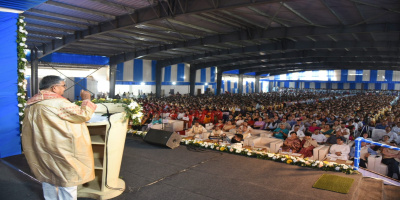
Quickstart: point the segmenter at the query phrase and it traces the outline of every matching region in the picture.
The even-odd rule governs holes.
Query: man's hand
[[[83,101],[84,100],[91,100],[91,95],[88,91],[82,90],[81,91],[80,95]]]
[[[337,156],[341,156],[341,152],[337,152],[335,153]]]

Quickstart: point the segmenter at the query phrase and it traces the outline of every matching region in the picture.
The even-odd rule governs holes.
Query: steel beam
[[[345,63],[356,62],[360,62],[360,63],[364,62],[368,63],[369,62],[374,62],[383,64],[388,63],[400,63],[400,58],[398,57],[391,58],[371,57],[324,57],[326,58],[320,57],[310,57],[306,58],[294,58],[281,60],[277,60],[266,62],[260,62],[250,63],[232,66],[226,67],[220,67],[222,71],[227,71],[239,69],[243,69],[246,71],[245,73],[251,72],[256,68],[274,66],[290,65],[307,63],[330,62],[341,63],[347,62]]]
[[[260,76],[258,75],[259,76],[255,76],[255,93],[260,93]]]
[[[299,37],[310,36],[327,35],[360,33],[367,32],[395,32],[400,31],[400,24],[393,23],[391,24],[366,24],[355,27],[337,26],[333,26],[326,28],[305,26],[299,27],[289,27],[291,28],[284,27],[270,28],[267,30],[259,28],[241,30],[225,34],[212,35],[197,39],[193,39],[181,42],[177,42],[172,44],[166,44],[154,47],[150,47],[144,50],[139,50],[135,52],[128,52],[125,57],[129,60],[136,58],[131,55],[144,56],[146,52],[153,53],[160,51],[166,51],[170,49],[191,47],[208,45],[212,45],[231,42],[263,39],[267,39],[287,37]],[[264,44],[259,46],[265,46],[272,45],[266,49],[268,50],[282,50],[289,47],[290,44],[295,43],[288,40],[281,40],[280,43]],[[330,42],[313,42],[316,49],[319,44],[328,43]],[[243,48],[235,48],[234,50]],[[306,42],[298,42],[301,43],[308,43]]]
[[[243,78],[244,74],[242,73],[241,72],[238,76],[238,92],[239,94],[243,94]]]
[[[329,51],[331,50],[320,50],[316,51],[312,50],[302,50],[300,51],[296,51],[263,55],[250,56],[238,58],[233,58],[222,60],[214,61],[199,63],[192,64],[198,69],[206,68],[216,66],[222,67],[227,66],[237,65],[244,61],[265,60],[267,64],[267,62],[271,60],[282,59],[314,57],[366,57],[370,56],[393,57],[400,57],[400,51],[386,51],[370,50],[366,51],[360,50],[355,51],[337,50]]]
[[[156,75],[156,97],[159,98],[161,97],[162,83],[162,70],[164,66],[165,68],[165,65],[161,62],[157,62],[156,67],[156,73],[155,71]]]
[[[32,96],[39,93],[39,85],[38,68],[38,64],[37,51],[36,49],[32,49],[31,52],[31,94]]]
[[[109,89],[109,98],[114,98],[115,96],[115,92],[116,78],[117,64],[110,64],[109,71],[110,88]]]
[[[217,75],[217,95],[221,94],[222,80],[222,72],[219,72],[218,70]]]
[[[99,11],[83,8],[68,4],[52,1],[48,1],[43,4],[46,4],[62,8],[72,10],[81,12],[86,13],[93,15],[101,16],[107,18],[111,19],[115,19],[115,16]]]

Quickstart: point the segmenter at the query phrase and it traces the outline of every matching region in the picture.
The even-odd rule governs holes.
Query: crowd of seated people
[[[347,159],[350,152],[349,142],[359,136],[371,138],[372,129],[381,129],[386,130],[386,136],[379,139],[387,143],[394,142],[399,145],[400,123],[400,105],[391,106],[391,102],[397,97],[391,95],[365,94],[346,95],[339,93],[283,92],[270,92],[272,93],[236,94],[226,94],[215,96],[175,96],[163,98],[157,98],[139,99],[138,102],[143,106],[145,114],[148,117],[143,125],[147,123],[160,123],[159,115],[171,119],[184,121],[188,132],[193,133],[198,138],[206,139],[212,134],[202,134],[206,132],[205,125],[210,123],[214,125],[213,135],[220,135],[224,132],[229,132],[240,135],[234,141],[249,138],[255,129],[271,131],[274,137],[285,140],[283,150],[299,153],[306,157],[312,156],[312,150],[320,145],[331,145],[330,152],[332,157]],[[155,120],[148,120],[155,116]]]

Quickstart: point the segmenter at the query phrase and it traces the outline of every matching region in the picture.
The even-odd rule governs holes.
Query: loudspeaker
[[[166,131],[164,130],[150,129],[147,133],[144,138],[144,141],[149,143],[162,146],[166,146],[172,149],[173,149],[179,146],[180,145],[181,137],[180,135],[175,132]]]

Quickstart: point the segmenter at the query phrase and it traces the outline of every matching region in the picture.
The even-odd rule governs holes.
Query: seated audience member
[[[272,131],[275,130],[277,127],[278,123],[273,120],[274,119],[270,119],[269,118],[268,123],[265,124],[265,128],[263,129]]]
[[[154,124],[152,125],[157,124],[162,124],[162,119],[161,119],[159,114],[156,114],[154,118],[152,119],[151,124]]]
[[[336,144],[337,144],[337,138],[340,137],[341,137],[344,142],[346,142],[346,140],[342,135],[340,131],[336,131],[335,134],[330,136],[326,141],[326,143],[331,145]]]
[[[395,123],[397,124],[392,128],[392,131],[398,134],[400,134],[400,122]]]
[[[294,127],[294,130],[292,131],[296,132],[298,138],[304,138],[305,136],[304,132],[300,130],[300,126],[296,124]]]
[[[350,135],[350,131],[347,127],[346,129],[346,122],[343,122],[340,124],[340,128],[336,129],[337,132],[338,130],[342,133],[343,137],[346,137],[344,138],[349,139]]]
[[[308,132],[305,133],[305,137],[301,142],[301,148],[299,152],[299,153],[303,155],[300,157],[311,157],[313,154],[313,149],[318,146],[317,142],[311,137],[312,134]]]
[[[308,127],[308,129],[309,131],[313,133],[314,133],[315,130],[321,130],[321,128],[317,126],[317,123],[315,122],[314,121],[310,127]]]
[[[220,128],[221,131],[224,125],[221,118],[220,120],[219,118],[218,122],[214,125],[214,127],[219,126]]]
[[[382,141],[381,142],[386,144],[390,144],[390,137],[388,135],[384,135],[382,138]]]
[[[372,141],[372,138],[369,138],[369,136],[368,132],[364,132],[363,134],[362,132],[362,136],[364,139]]]
[[[299,138],[297,136],[296,132],[292,131],[291,133],[290,131],[290,137],[287,138],[284,142],[282,147],[282,151],[287,152],[292,151],[292,153],[297,153],[301,148],[301,142]]]
[[[375,127],[375,129],[386,129],[387,126],[388,128],[387,121],[382,121],[382,123],[377,124]]]
[[[370,155],[377,155],[376,151],[372,150],[367,144],[366,142],[362,142],[361,144],[360,155],[360,161],[359,166],[365,168],[367,168],[366,164]],[[354,158],[355,152],[355,147],[354,144],[350,151],[350,155],[349,153],[350,158]]]
[[[286,139],[288,135],[289,130],[285,128],[285,125],[283,124],[281,124],[279,128],[276,128],[273,132],[273,136],[280,139]]]
[[[253,127],[255,122],[251,117],[252,116],[248,116],[247,119],[247,124],[251,127]]]
[[[247,122],[243,122],[241,126],[237,129],[237,133],[242,134],[243,136],[243,138],[247,138],[251,136],[252,128],[249,126],[248,126]]]
[[[149,125],[152,121],[152,115],[149,113],[145,113],[145,115],[143,115],[141,121],[141,125],[139,126],[131,127],[134,129],[145,131],[148,126],[148,123]]]
[[[384,163],[388,168],[388,172],[387,176],[389,177],[393,177],[393,173],[397,173],[398,179],[400,180],[399,166],[399,162],[394,158],[400,159],[400,156],[399,151],[390,149],[388,148],[382,148],[382,152],[383,156],[382,163]],[[394,142],[393,142],[389,144],[391,145],[394,146],[398,145]]]
[[[321,129],[321,133],[325,135],[332,135],[332,134],[334,130],[331,128],[330,129],[330,125],[326,124],[325,124],[323,128]]]
[[[253,128],[256,129],[262,129],[264,127],[265,123],[261,117],[258,118],[258,119],[254,124]]]
[[[223,132],[220,127],[221,126],[214,126],[214,128],[212,132],[211,131],[211,136],[217,137],[222,136]]]
[[[326,136],[320,133],[320,130],[317,129],[313,132],[312,137],[313,139],[317,141],[318,144],[323,144],[325,143],[327,139]]]
[[[222,129],[224,132],[228,132],[232,129],[236,129],[236,125],[234,125],[233,126],[232,121],[227,121],[225,125],[224,125]]]
[[[303,131],[304,133],[306,129],[304,125],[305,124],[303,124],[301,119],[300,119],[296,121],[298,122],[295,124],[299,126],[299,130]],[[295,126],[294,127],[293,125],[291,130],[293,131]]]
[[[342,160],[348,160],[349,152],[350,154],[350,149],[349,145],[345,144],[342,138],[340,137],[338,137],[337,140],[337,144],[332,145],[330,149],[330,153],[332,154],[328,155],[332,158],[334,158]]]
[[[232,138],[230,143],[232,144],[235,143],[241,143],[242,140],[243,142],[243,135],[241,134],[235,134]]]
[[[208,139],[208,134],[204,134],[208,132],[207,131],[202,125],[201,126],[197,120],[192,127],[193,128],[188,129],[187,134],[189,136],[194,136],[195,138],[204,139]]]
[[[241,126],[241,124],[245,121],[241,118],[243,117],[238,117],[238,120],[236,122],[236,126]]]
[[[286,129],[291,130],[291,125],[287,122],[286,118],[283,118],[280,124],[284,124]]]
[[[397,133],[396,133],[392,131],[390,130],[392,130],[391,127],[388,126],[385,128],[386,134],[387,135],[389,136],[389,141],[393,141],[397,142],[398,138],[398,137]]]

